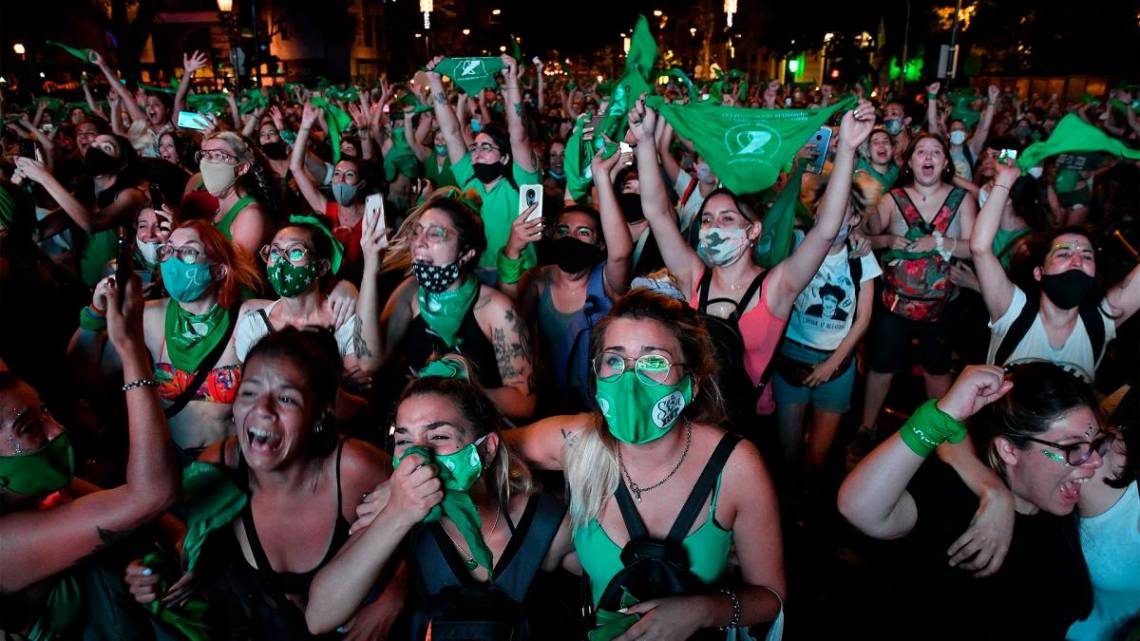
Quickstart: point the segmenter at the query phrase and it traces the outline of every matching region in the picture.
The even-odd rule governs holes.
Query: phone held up
[[[526,221],[531,221],[541,219],[543,215],[543,185],[539,184],[524,184],[519,186],[519,212],[520,214],[533,205],[538,205],[527,217]]]
[[[810,173],[821,174],[827,159],[831,140],[833,133],[831,127],[823,126],[813,134],[808,143],[815,148],[815,153],[805,170]]]

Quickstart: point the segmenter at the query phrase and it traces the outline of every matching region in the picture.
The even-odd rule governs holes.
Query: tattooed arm
[[[427,66],[427,75],[430,86],[431,100],[434,110],[434,114],[447,146],[449,159],[453,164],[457,163],[467,155],[467,145],[464,140],[459,121],[449,103],[442,82],[441,74],[433,69],[442,60],[444,56],[436,56]]]
[[[484,286],[474,312],[484,333],[490,340],[494,349],[502,387],[484,390],[504,415],[513,418],[527,418],[535,412],[536,398],[534,385],[532,351],[528,332],[520,316],[509,299],[502,293]]]
[[[531,469],[564,470],[564,455],[567,449],[573,448],[580,437],[580,432],[589,427],[597,419],[591,412],[573,415],[562,415],[550,417],[529,425],[503,432],[503,436],[512,448],[512,452],[521,456]]]

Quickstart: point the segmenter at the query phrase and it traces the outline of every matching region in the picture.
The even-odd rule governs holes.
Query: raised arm
[[[145,199],[138,189],[122,189],[109,206],[92,211],[77,200],[47,169],[42,163],[28,158],[18,158],[16,164],[18,169],[30,179],[40,184],[56,201],[67,215],[86,232],[90,233],[109,228],[117,224],[127,223],[145,203]]]
[[[505,54],[501,57],[504,64],[503,75],[505,79],[506,114],[511,145],[511,152],[514,162],[523,170],[529,172],[538,172],[538,161],[531,148],[523,118],[523,108],[518,76],[518,62],[511,56]]]
[[[313,124],[319,112],[318,108],[310,103],[304,103],[301,121],[290,157],[290,168],[297,185],[309,206],[322,215],[326,210],[328,202],[304,168],[304,162],[307,146],[307,141]]]
[[[1107,293],[1106,298],[1112,312],[1117,315],[1115,319],[1116,327],[1120,327],[1140,309],[1140,264],[1137,264],[1124,279],[1112,287]]]
[[[546,106],[545,95],[544,65],[537,57],[533,60],[537,79],[537,109],[540,114],[545,114],[545,107]]]
[[[1010,189],[1019,176],[1021,171],[1016,167],[997,163],[994,184],[985,203],[975,221],[969,245],[982,296],[991,320],[996,321],[1004,315],[1013,299],[1015,288],[993,251],[993,241],[999,228],[1002,212],[1009,199]]]
[[[85,98],[92,115],[107,120],[107,114],[99,107],[94,98],[86,79],[86,72],[83,72],[81,79],[81,84]]]
[[[940,87],[940,82],[934,82],[927,86],[927,126],[930,132],[935,134],[944,135],[938,113],[937,98]]]
[[[604,285],[607,296],[612,300],[616,300],[629,289],[632,267],[631,259],[633,244],[628,227],[622,214],[611,175],[611,171],[622,155],[615,152],[609,159],[603,159],[603,151],[597,151],[592,162],[592,171],[593,181],[597,189],[599,209],[602,227],[602,234],[606,244],[606,259]]]
[[[126,392],[129,445],[125,484],[113,489],[90,493],[51,509],[10,513],[0,517],[0,590],[5,593],[17,591],[57,574],[159,516],[174,500],[178,485],[178,468],[171,445],[169,432],[157,392],[151,385],[139,385]],[[154,375],[143,337],[141,285],[136,277],[127,288],[128,302],[120,312],[120,293],[106,281],[108,334],[122,358],[125,383],[148,379]]]
[[[384,219],[383,200],[381,200],[381,211],[373,218],[366,216],[362,224],[361,244],[364,262],[360,291],[356,303],[357,325],[359,345],[356,352],[366,354],[373,371],[380,366],[385,351],[381,326],[381,308],[380,289],[378,281],[380,268],[384,250],[388,247],[386,231],[379,222]]]
[[[403,133],[405,140],[418,160],[422,163],[426,162],[430,159],[432,150],[421,143],[419,139],[421,126],[412,127],[414,114],[413,109],[409,107],[404,110],[404,122]],[[427,119],[422,117],[420,119],[420,125]]]
[[[855,151],[869,135],[874,125],[874,108],[868,101],[860,101],[855,109],[844,114],[839,131],[839,142],[834,163],[828,185],[818,207],[815,223],[795,252],[774,267],[768,281],[778,295],[766,297],[772,313],[781,318],[787,318],[795,299],[818,271],[838,234],[848,207],[853,172]]]
[[[662,131],[658,144],[659,154],[662,166],[670,182],[675,186],[678,176],[682,169],[670,150],[671,145],[676,135],[674,128],[665,120],[661,118],[662,123],[661,127]]]
[[[207,66],[208,60],[204,54],[200,51],[196,51],[191,55],[183,54],[183,67],[184,73],[180,84],[177,90],[174,101],[174,109],[173,118],[176,119],[179,113],[186,110],[186,98],[193,84],[193,76],[196,71]]]
[[[678,280],[683,291],[690,291],[691,285],[699,276],[704,267],[699,257],[682,236],[678,228],[677,217],[668,197],[658,164],[658,151],[655,144],[656,111],[645,106],[640,98],[629,114],[630,127],[637,140],[636,150],[641,200],[644,214],[651,227],[653,235],[668,268]]]
[[[985,141],[988,137],[995,111],[997,101],[1000,95],[1000,88],[995,85],[989,85],[987,92],[987,103],[982,113],[979,124],[969,142],[969,147],[974,157],[977,158],[983,150]]]
[[[436,56],[427,66],[428,72],[427,74],[431,88],[431,97],[435,116],[439,123],[441,132],[445,139],[447,145],[449,158],[452,163],[459,163],[468,152],[458,121],[447,99],[440,74],[434,70],[436,65],[442,60],[443,56]]]
[[[120,83],[118,75],[109,65],[100,53],[92,50],[90,54],[90,61],[98,66],[106,78],[113,92],[117,95],[133,122],[146,120],[145,114],[129,91]]]

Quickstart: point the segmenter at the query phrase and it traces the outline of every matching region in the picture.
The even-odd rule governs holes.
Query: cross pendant
[[[639,502],[641,502],[641,495],[642,491],[636,483],[631,483],[631,489],[635,496],[635,499]]]

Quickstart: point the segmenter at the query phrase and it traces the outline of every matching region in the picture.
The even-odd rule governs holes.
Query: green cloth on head
[[[435,71],[452,79],[461,90],[471,96],[477,96],[480,91],[484,89],[498,90],[499,87],[496,76],[504,67],[503,61],[497,57],[472,57],[468,58],[444,58],[434,67]]]
[[[965,425],[948,415],[937,407],[938,399],[930,399],[918,407],[900,430],[899,434],[905,444],[920,457],[928,457],[942,442],[960,443],[965,439],[967,432]]]
[[[187,530],[183,543],[183,565],[187,571],[195,568],[209,534],[229,524],[242,512],[249,498],[232,482],[223,469],[215,465],[194,460],[182,472],[182,493],[187,511]]]
[[[310,102],[324,112],[326,126],[328,131],[333,163],[339,162],[341,155],[341,133],[353,124],[350,115],[338,106],[319,96],[313,96]]]
[[[647,105],[659,111],[681,136],[689,140],[725,186],[737,194],[761,192],[774,184],[781,170],[816,131],[836,113],[852,108],[858,100],[852,96],[826,108],[818,109],[758,109],[720,106],[703,103],[684,105],[666,105],[661,97],[652,96],[646,99]]]
[[[92,62],[91,57],[92,50],[84,48],[75,48],[54,40],[47,40],[44,44],[59,47],[72,56],[84,62]]]
[[[345,250],[344,245],[335,236],[327,224],[317,217],[312,215],[299,215],[295,214],[290,216],[289,221],[292,224],[306,224],[317,228],[328,240],[331,246],[330,267],[330,273],[335,274],[339,271]]]
[[[224,307],[216,304],[204,314],[194,315],[185,310],[177,301],[169,299],[165,316],[165,338],[171,364],[176,368],[185,372],[195,372],[209,354],[225,335],[229,320],[229,316]]]
[[[180,637],[188,641],[207,641],[210,637],[210,627],[204,621],[208,606],[206,602],[197,598],[190,599],[182,606],[176,609],[164,607],[159,599],[157,598],[144,606],[161,622],[178,633]],[[158,569],[161,565],[161,555],[155,551],[141,558],[141,564],[149,568]],[[170,586],[170,582],[162,577],[157,588],[157,593],[161,595],[166,593]]]
[[[1069,114],[1063,117],[1047,140],[1030,145],[1018,158],[1017,165],[1024,171],[1038,164],[1046,158],[1064,153],[1100,151],[1131,160],[1140,160],[1140,150],[1129,148],[1121,141],[1111,137],[1098,128],[1088,123],[1075,114]]]
[[[480,281],[473,275],[469,274],[457,289],[438,293],[431,293],[421,286],[417,294],[420,314],[431,331],[440,337],[448,348],[455,347],[457,335],[467,313],[480,290]]]
[[[487,247],[480,258],[478,268],[495,271],[497,265],[497,254],[507,243],[512,226],[519,213],[519,191],[504,176],[497,180],[489,191],[484,183],[476,178],[470,154],[469,153],[451,167],[460,191],[473,190],[480,196],[482,202],[479,212],[482,218]],[[542,183],[542,175],[537,171],[528,171],[521,168],[518,163],[512,160],[511,168],[514,185],[537,184]],[[521,255],[526,259],[528,268],[538,263],[533,245],[528,245]]]
[[[761,235],[753,250],[753,259],[759,265],[766,268],[773,268],[792,252],[797,205],[800,201],[801,179],[805,169],[805,163],[797,163],[797,167],[763,218]]]

